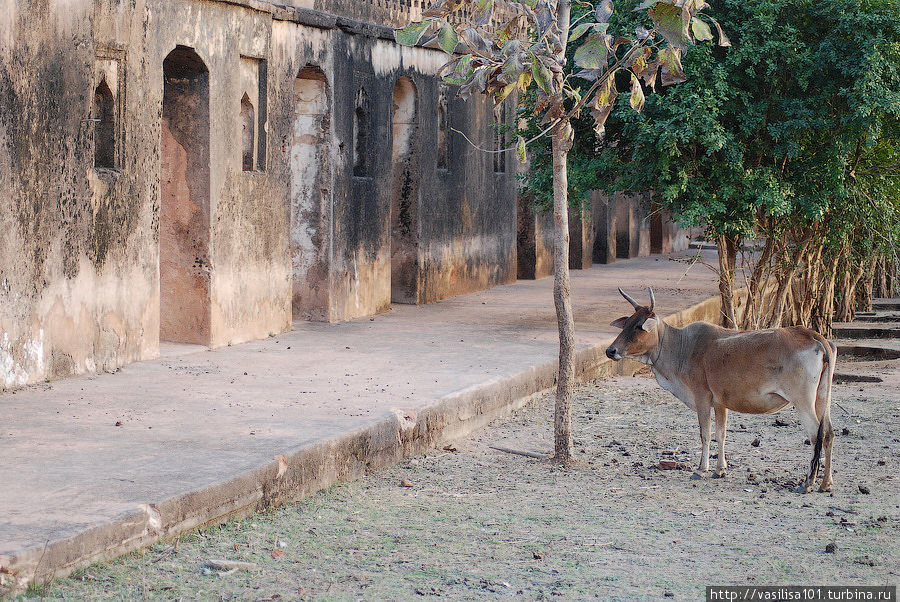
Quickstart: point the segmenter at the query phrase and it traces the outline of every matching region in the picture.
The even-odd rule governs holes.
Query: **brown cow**
[[[728,410],[756,414],[774,413],[792,403],[810,440],[814,443],[813,458],[802,488],[806,493],[815,486],[823,445],[825,450],[824,474],[819,491],[830,491],[832,486],[831,458],[834,435],[830,419],[831,389],[837,347],[818,333],[804,327],[793,327],[754,331],[738,331],[726,329],[704,322],[696,322],[678,329],[660,320],[654,312],[655,298],[650,288],[650,307],[640,305],[620,288],[619,292],[635,308],[632,316],[619,318],[610,325],[623,330],[605,353],[614,361],[630,357],[650,366],[659,384],[698,413],[703,456],[694,478],[703,476],[709,470],[709,449],[711,413],[715,415],[718,458],[715,476],[724,477],[727,466],[724,449]]]

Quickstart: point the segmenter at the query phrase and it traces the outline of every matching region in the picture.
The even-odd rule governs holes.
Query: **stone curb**
[[[426,451],[441,443],[462,437],[523,406],[555,384],[557,361],[553,360],[510,376],[498,377],[453,393],[417,410],[396,408],[367,425],[334,437],[295,448],[265,464],[224,482],[214,483],[190,492],[154,503],[141,504],[132,511],[88,527],[78,535],[0,556],[0,576],[16,589],[70,574],[75,569],[111,559],[202,526],[217,523],[313,494],[333,484],[358,478],[371,471],[391,466],[405,457]],[[643,365],[631,360],[616,363],[605,357],[605,348],[611,343],[611,339],[576,351],[576,379],[580,382],[636,373]],[[717,321],[720,311],[719,297],[714,297],[666,318],[667,323],[678,326],[699,320]]]

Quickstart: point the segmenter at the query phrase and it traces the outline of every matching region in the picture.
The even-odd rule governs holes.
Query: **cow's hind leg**
[[[709,469],[709,454],[711,427],[710,405],[708,401],[703,401],[697,400],[696,405],[696,409],[698,416],[700,430],[701,448],[701,460],[698,468],[692,476],[695,479],[704,477]]]
[[[716,470],[714,476],[718,478],[724,478],[726,473],[727,465],[725,450],[725,443],[727,428],[728,409],[718,404],[715,408],[716,432],[716,437],[718,448],[718,457]]]
[[[809,471],[801,487],[802,491],[805,493],[812,491],[816,483],[820,461],[820,457],[821,447],[816,444],[819,437],[819,429],[825,426],[817,418],[815,412],[814,407],[806,407],[796,406],[800,414],[801,423],[808,438],[814,449]]]
[[[834,439],[834,434],[832,425],[829,416],[823,419],[824,424],[823,445],[825,453],[824,468],[824,473],[819,490],[823,492],[831,491],[833,485],[832,470],[832,451]]]

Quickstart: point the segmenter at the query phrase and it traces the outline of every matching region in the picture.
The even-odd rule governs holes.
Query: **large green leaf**
[[[700,41],[707,41],[713,39],[713,35],[710,27],[705,22],[694,16],[691,20],[691,28],[695,40]]]
[[[661,82],[663,86],[668,86],[686,81],[686,77],[681,62],[681,52],[680,48],[670,47],[659,51],[657,60],[661,68]]]
[[[444,21],[438,36],[439,42],[442,49],[449,54],[454,53],[459,42],[459,38],[453,26],[449,22]]]
[[[606,65],[607,53],[606,34],[600,33],[593,33],[587,37],[575,52],[574,57],[574,61],[577,66],[583,69],[598,69]]]
[[[548,68],[536,57],[532,61],[532,65],[531,69],[533,78],[535,82],[542,91],[549,94],[552,78],[552,74]]]
[[[670,4],[659,2],[647,12],[654,23],[656,30],[673,46],[684,49],[690,41],[688,30],[691,15],[687,10]]]
[[[645,102],[645,96],[641,86],[640,82],[636,76],[632,73],[631,78],[631,88],[630,103],[632,108],[638,113],[640,113],[644,106]]]
[[[590,111],[594,121],[594,131],[599,136],[603,134],[605,130],[605,123],[612,110],[614,104],[618,93],[615,84],[615,72],[608,75],[606,79],[600,86],[595,94]]]
[[[518,160],[521,164],[525,164],[527,159],[526,148],[526,143],[524,138],[521,135],[517,137],[516,154]]]
[[[413,46],[417,44],[431,24],[431,19],[418,22],[414,22],[403,28],[395,30],[395,40],[402,45]]]

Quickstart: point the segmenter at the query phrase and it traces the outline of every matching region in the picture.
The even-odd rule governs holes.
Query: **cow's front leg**
[[[718,448],[718,458],[716,471],[714,476],[720,478],[724,478],[726,473],[727,465],[725,450],[725,442],[727,430],[728,409],[718,404],[715,408],[716,432],[716,437]]]
[[[698,401],[696,405],[700,429],[701,449],[701,457],[700,464],[696,472],[691,477],[696,479],[704,477],[709,469],[709,455],[711,424],[710,407],[708,402],[700,402]]]

